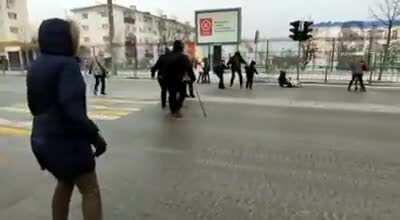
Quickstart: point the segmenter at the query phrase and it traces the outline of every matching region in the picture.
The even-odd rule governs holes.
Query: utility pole
[[[300,81],[300,70],[301,54],[301,41],[298,41],[298,50],[297,65],[297,80]]]
[[[255,36],[255,42],[254,40],[255,46],[255,57],[254,61],[257,62],[258,52],[258,47],[259,37],[260,33],[259,30],[257,30]]]
[[[330,66],[331,64],[330,72],[333,72],[334,68],[335,61],[336,45],[336,38],[333,38],[332,43],[332,50],[331,59]]]
[[[370,69],[369,83],[371,86],[372,82],[372,78],[373,72],[374,70],[371,69],[372,65],[371,66],[372,59],[371,61],[372,57],[372,53],[374,37],[374,30],[373,28],[370,32],[369,43],[368,49],[368,53],[367,62],[368,66]]]
[[[113,1],[111,0],[107,0],[108,15],[109,25],[109,47],[111,58],[111,66],[113,75],[117,75],[117,69],[115,63],[114,42],[113,44],[115,33],[114,19],[113,6]]]
[[[266,45],[266,63],[265,68],[266,66],[266,72],[268,72],[269,68],[269,41],[267,38]]]
[[[298,48],[297,67],[297,80],[300,81],[300,72],[301,52],[302,42],[306,41],[312,38],[312,33],[313,29],[311,28],[313,24],[313,22],[303,21],[297,21],[289,23],[292,27],[289,32],[293,33],[289,36],[292,40],[297,41],[298,41]]]

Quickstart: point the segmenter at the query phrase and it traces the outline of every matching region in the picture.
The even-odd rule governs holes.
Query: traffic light
[[[292,33],[289,37],[295,41],[299,41],[300,37],[300,23],[302,22],[298,21],[296,21],[289,24],[294,28],[292,28],[290,30],[291,34]]]
[[[305,21],[307,22],[300,21],[296,21],[289,24],[294,28],[289,29],[291,30],[289,31],[293,33],[289,36],[289,37],[295,41],[306,41],[312,38],[312,33],[313,29],[312,28],[313,22],[311,22]]]
[[[312,34],[313,30],[312,25],[315,23],[306,21],[305,23],[304,21],[304,41],[306,41],[312,38],[313,37]]]

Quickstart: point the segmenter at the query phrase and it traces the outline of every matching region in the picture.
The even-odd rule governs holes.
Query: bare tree
[[[311,39],[301,44],[302,55],[301,60],[301,69],[304,71],[307,67],[307,66],[310,62],[315,61],[315,57],[316,53],[318,50],[316,43]]]
[[[379,22],[383,25],[387,27],[387,30],[386,43],[383,48],[383,59],[381,63],[379,73],[379,78],[377,78],[381,81],[384,68],[388,60],[390,52],[390,48],[392,39],[392,32],[395,22],[399,19],[400,15],[400,1],[398,0],[381,0],[384,1],[376,4],[375,9],[370,9],[370,12],[373,17]]]

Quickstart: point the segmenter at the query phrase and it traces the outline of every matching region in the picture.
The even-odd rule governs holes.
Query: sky
[[[374,6],[378,2],[384,0],[114,0],[114,2],[125,6],[136,5],[139,10],[156,13],[162,10],[166,14],[176,16],[180,22],[189,21],[194,24],[194,11],[202,9],[212,9],[242,7],[243,25],[243,35],[247,38],[253,38],[255,31],[259,29],[263,38],[286,37],[289,35],[289,22],[301,19],[311,19],[316,22],[333,21],[364,20],[371,20],[372,18],[369,12],[369,8]],[[55,17],[65,17],[66,10],[76,7],[86,6],[98,2],[106,2],[99,0],[28,0],[28,8],[32,23],[37,24],[43,19]]]

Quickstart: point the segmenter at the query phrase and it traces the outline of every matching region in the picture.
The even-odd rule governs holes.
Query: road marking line
[[[138,112],[142,110],[141,108],[129,107],[123,107],[107,106],[105,105],[120,104],[156,104],[159,102],[151,101],[135,101],[116,99],[95,99],[90,101],[100,102],[104,105],[98,105],[91,103],[88,105],[89,111],[88,113],[89,117],[95,120],[103,120],[108,121],[113,120],[117,120],[130,114],[134,112]],[[30,112],[26,104],[27,103],[18,103],[12,106],[0,107],[0,111],[10,112],[15,113],[30,114]],[[24,128],[31,129],[32,123],[31,121],[23,122],[15,122],[5,119],[0,119],[0,125],[9,127]]]
[[[96,110],[104,110],[115,111],[119,111],[136,112],[141,111],[141,109],[139,108],[132,108],[120,107],[122,108],[116,107],[111,107],[100,105],[90,105],[89,108],[92,108]]]
[[[130,114],[130,112],[126,111],[120,111],[104,110],[94,110],[96,111],[92,111],[88,114],[96,114],[108,116],[117,116],[122,117],[126,116]]]
[[[32,125],[32,121],[22,121],[24,122],[13,121],[7,120],[9,119],[0,118],[0,125],[9,127],[13,127],[22,128],[31,129]]]
[[[24,107],[26,108],[22,107],[15,107],[9,106],[11,107],[0,107],[0,110],[8,112],[19,113],[30,114],[30,110],[29,112],[28,108]]]
[[[376,104],[362,103],[330,102],[301,100],[279,99],[250,99],[240,98],[218,97],[203,97],[207,101],[205,102],[218,103],[243,104],[253,105],[258,106],[283,107],[289,107],[309,109],[335,110],[344,111],[374,113],[383,113],[400,114],[400,105],[386,105]]]
[[[113,99],[100,99],[96,98],[98,99],[92,99],[88,101],[97,104],[111,103],[114,104],[147,104],[152,105],[159,104],[159,101],[155,101],[147,100],[149,101],[143,100],[131,100]]]
[[[0,136],[29,136],[31,132],[29,129],[22,128],[8,127],[0,127]]]
[[[92,120],[108,121],[117,120],[121,118],[120,116],[110,116],[98,114],[92,113],[88,113],[89,118],[94,119]]]

